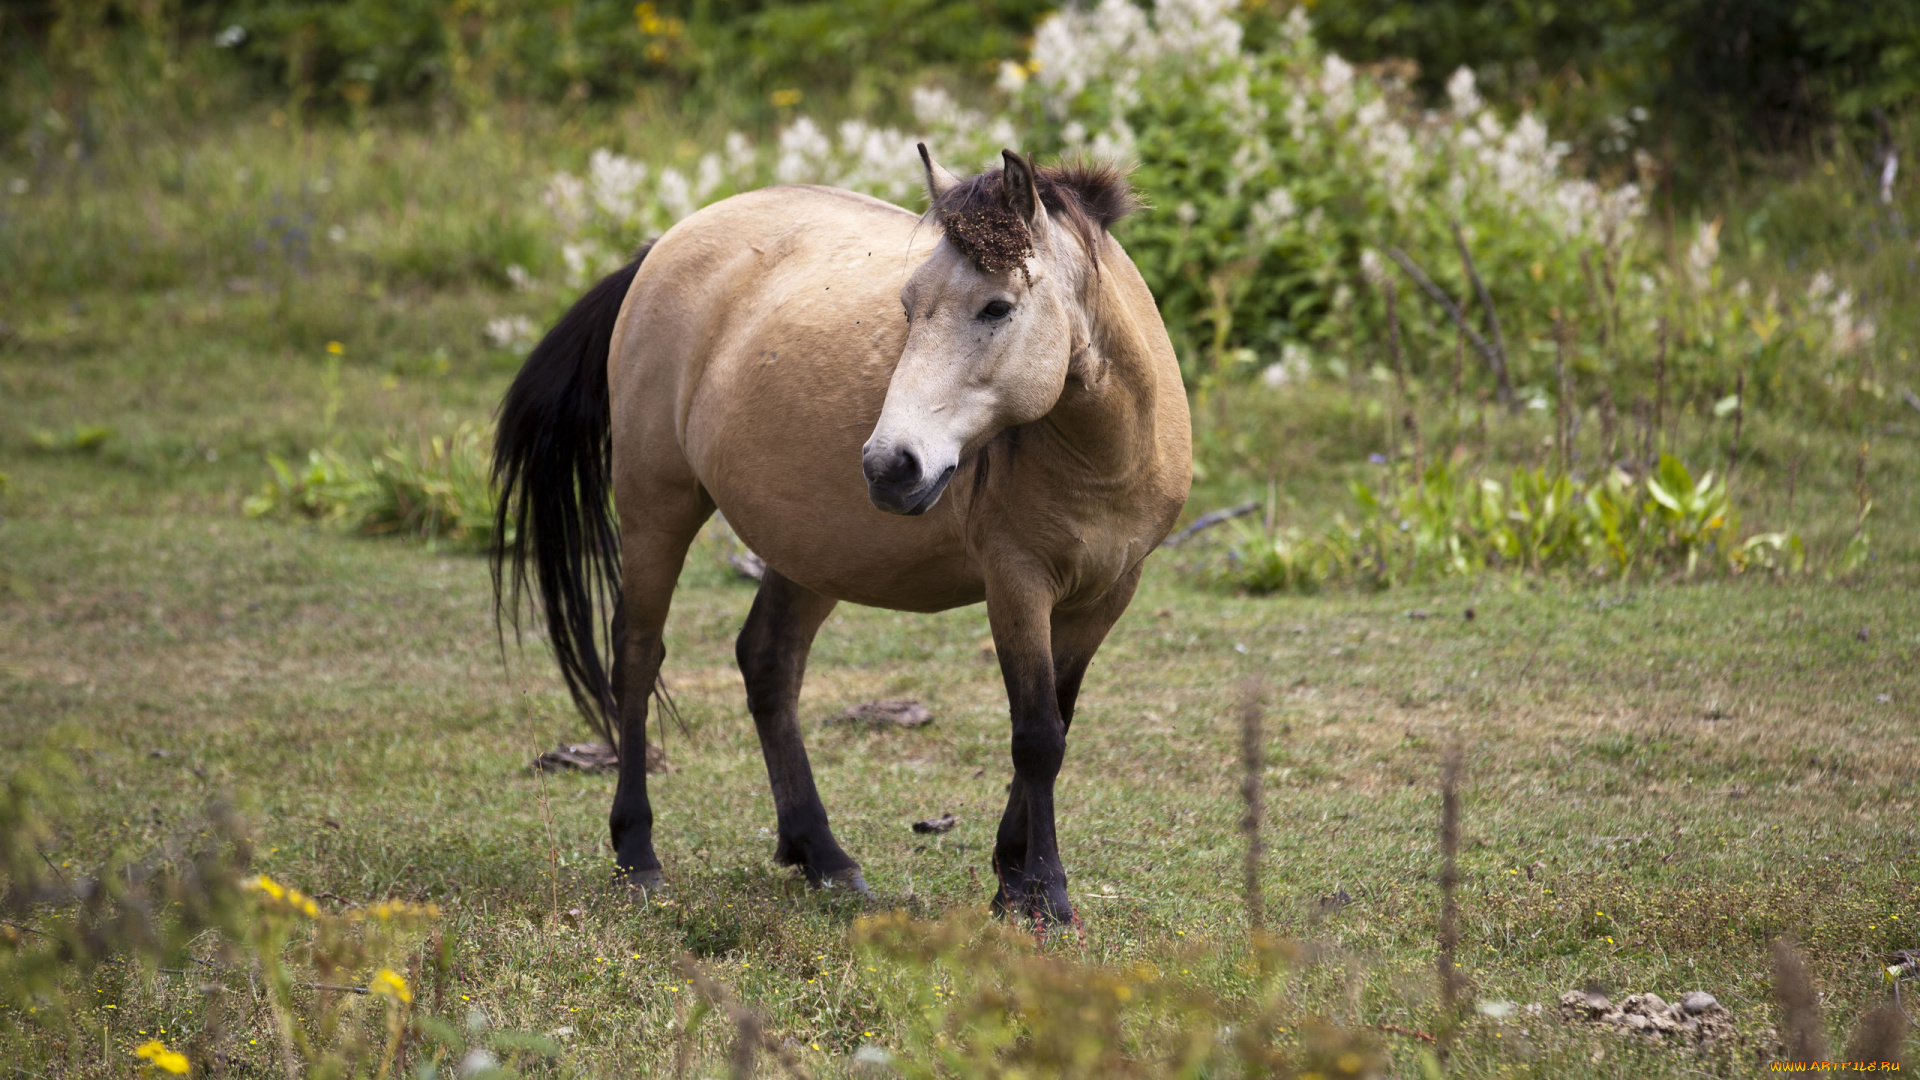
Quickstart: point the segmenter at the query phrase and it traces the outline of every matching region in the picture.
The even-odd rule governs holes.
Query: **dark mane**
[[[931,209],[940,219],[947,240],[982,271],[995,273],[1023,266],[1033,248],[1027,224],[1009,210],[1003,191],[1003,168],[993,168],[957,183],[938,198]],[[1102,233],[1141,205],[1121,167],[1084,160],[1069,160],[1058,165],[1034,168],[1035,184],[1051,219],[1078,235],[1097,268]]]

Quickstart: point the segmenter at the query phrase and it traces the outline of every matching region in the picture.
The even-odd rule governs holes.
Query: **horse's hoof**
[[[1049,896],[1046,891],[1037,889],[1027,897],[1022,912],[1035,933],[1043,942],[1056,931],[1071,929],[1080,933],[1084,933],[1078,914],[1062,889],[1057,895]]]
[[[818,887],[828,890],[841,889],[849,889],[865,898],[871,898],[871,892],[858,866],[852,866],[823,876]]]
[[[667,881],[662,870],[655,869],[628,870],[619,874],[616,880],[638,894],[638,899],[644,900],[662,896],[667,891]]]

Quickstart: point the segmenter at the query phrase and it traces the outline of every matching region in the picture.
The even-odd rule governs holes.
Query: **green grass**
[[[79,772],[48,858],[80,868],[156,850],[199,828],[208,799],[232,797],[255,829],[257,868],[335,905],[392,897],[439,902],[454,949],[454,980],[439,1010],[457,1025],[471,1004],[513,1030],[573,1029],[549,1075],[670,1075],[684,986],[670,962],[690,950],[819,1075],[847,1075],[855,1047],[906,1043],[908,972],[872,963],[848,944],[857,904],[813,893],[771,862],[773,812],[731,650],[753,592],[720,564],[716,537],[695,548],[675,603],[665,673],[688,727],[663,732],[670,771],[653,779],[658,849],[676,888],[666,906],[636,907],[609,889],[605,818],[612,778],[530,774],[533,754],[583,732],[542,649],[497,651],[484,562],[455,551],[243,515],[240,504],[268,477],[262,458],[331,444],[353,454],[486,420],[517,361],[482,342],[488,317],[550,314],[558,295],[511,293],[478,276],[374,272],[406,261],[326,261],[280,290],[230,282],[237,242],[148,283],[132,268],[93,284],[12,280],[0,361],[0,769],[10,773],[57,749]],[[1098,963],[1147,964],[1229,997],[1248,985],[1239,881],[1239,686],[1251,675],[1269,687],[1265,886],[1278,932],[1316,944],[1291,978],[1300,1017],[1433,1029],[1439,758],[1450,744],[1463,748],[1462,965],[1478,998],[1546,1003],[1549,1016],[1470,1020],[1450,1076],[1698,1076],[1694,1058],[1565,1028],[1549,1015],[1560,992],[1594,981],[1619,991],[1714,992],[1754,1034],[1774,1024],[1766,942],[1785,932],[1803,943],[1837,1032],[1878,996],[1882,952],[1920,945],[1913,806],[1920,797],[1920,563],[1912,485],[1920,416],[1875,416],[1869,467],[1877,557],[1859,577],[1612,584],[1501,575],[1386,592],[1255,599],[1198,587],[1162,554],[1089,675],[1060,786],[1061,840],[1086,936],[1048,947]],[[922,617],[843,606],[815,648],[801,708],[817,778],[840,839],[864,865],[879,906],[931,917],[982,906],[992,891],[988,854],[1008,775],[1006,703],[980,608]],[[1378,387],[1248,391],[1207,407],[1196,511],[1276,490],[1281,517],[1325,514],[1386,438]],[[1739,490],[1751,526],[1800,528],[1819,567],[1850,534],[1859,428],[1750,414]],[[80,989],[79,1045],[27,1014],[0,1019],[0,1055],[81,1076],[124,1075],[140,1031],[188,1031],[203,1020],[190,979],[111,965]],[[847,704],[894,695],[921,698],[938,720],[914,732],[861,732],[820,723]],[[1495,419],[1484,451],[1508,467],[1537,458],[1550,418]],[[227,1046],[240,1076],[272,1073],[264,1017],[253,1012]],[[1680,422],[1682,449],[1709,463],[1724,453],[1725,426],[1694,416]],[[708,1073],[721,1067],[730,1033],[710,1017],[689,1043]],[[1375,1031],[1400,1076],[1414,1071],[1416,1042]],[[908,823],[950,810],[962,823],[945,837],[916,837]],[[1437,395],[1422,423],[1436,445],[1451,436]],[[343,180],[335,193],[374,215],[381,198]],[[1316,900],[1343,888],[1355,903],[1323,916]],[[105,438],[34,440],[100,426]],[[500,152],[534,175],[526,149]]]

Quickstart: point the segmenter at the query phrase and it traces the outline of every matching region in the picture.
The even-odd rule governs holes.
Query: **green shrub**
[[[1662,130],[1675,147],[1708,138],[1739,151],[1784,149],[1821,134],[1833,120],[1864,129],[1878,110],[1895,114],[1920,102],[1920,81],[1912,61],[1920,52],[1920,14],[1905,0],[1604,0],[1583,4],[1543,4],[1516,0],[1361,0],[1312,7],[1315,28],[1331,45],[1366,61],[1405,57],[1416,62],[1425,94],[1437,99],[1448,74],[1463,64],[1481,70],[1505,100],[1543,102],[1556,117],[1583,127],[1592,145],[1624,152],[1637,142],[1654,143]],[[1715,169],[1711,154],[1681,159],[1693,168]]]
[[[1636,478],[1617,468],[1592,481],[1538,468],[1515,468],[1506,480],[1477,475],[1442,459],[1417,472],[1410,465],[1392,468],[1379,488],[1358,481],[1351,485],[1352,513],[1338,512],[1331,523],[1313,531],[1234,521],[1225,544],[1196,564],[1203,577],[1249,592],[1310,591],[1335,580],[1379,589],[1494,569],[1580,573],[1607,580],[1671,572],[1690,577],[1702,571],[1799,573],[1806,569],[1805,549],[1796,535],[1776,532],[1743,536],[1726,484],[1709,472],[1697,477],[1672,455],[1661,455],[1657,469]]]
[[[177,4],[136,3],[131,0],[51,0],[8,20],[7,56],[44,81],[137,78],[151,87],[169,84],[183,61],[238,77],[260,96],[280,100],[294,113],[318,108],[356,117],[375,105],[436,106],[472,111],[498,98],[555,102],[623,98],[645,88],[672,94],[677,104],[729,102],[772,118],[780,111],[768,91],[797,88],[861,97],[868,107],[886,108],[894,86],[924,78],[929,69],[978,75],[1015,50],[1050,6],[1040,0],[813,0],[801,3],[744,2],[718,5],[702,0],[394,0],[185,0]],[[0,121],[22,126],[29,120],[0,107]]]
[[[1407,373],[1432,380],[1450,369],[1462,332],[1477,343],[1465,376],[1469,391],[1546,405],[1568,384],[1626,405],[1639,397],[1702,409],[1727,399],[1743,381],[1759,404],[1793,400],[1817,412],[1871,375],[1875,324],[1825,271],[1763,293],[1719,265],[1719,220],[1698,224],[1669,251],[1649,222],[1640,185],[1595,183],[1566,169],[1566,149],[1530,114],[1509,124],[1482,100],[1470,70],[1451,75],[1446,109],[1418,111],[1392,71],[1361,71],[1318,46],[1299,11],[1255,48],[1223,0],[1160,4],[1152,14],[1121,0],[1094,9],[1059,13],[1040,25],[1028,61],[1004,65],[1000,111],[970,109],[936,88],[911,96],[918,131],[948,164],[965,172],[995,160],[1001,147],[1137,161],[1134,179],[1151,206],[1117,229],[1156,295],[1190,385],[1203,395],[1261,371],[1276,383],[1315,376],[1344,377],[1386,362],[1390,322],[1398,321]],[[828,130],[802,115],[762,145],[736,132],[689,167],[596,151],[583,175],[557,174],[547,192],[572,287],[622,262],[636,238],[659,231],[706,202],[771,181],[833,183],[913,205],[922,197],[912,135],[852,119]],[[1427,294],[1442,293],[1467,329]],[[1562,352],[1573,382],[1562,382],[1555,368]],[[1397,320],[1388,318],[1388,291],[1398,292]]]
[[[290,516],[342,525],[364,535],[402,535],[474,549],[486,548],[493,535],[495,501],[490,481],[488,443],[474,426],[463,424],[448,436],[432,436],[411,444],[390,444],[364,462],[356,462],[331,449],[310,451],[303,467],[272,454],[267,458],[273,476],[260,492],[244,501],[247,516]]]
[[[450,939],[440,930],[438,905],[386,899],[332,909],[296,888],[249,870],[254,850],[246,824],[217,802],[165,847],[136,861],[119,856],[103,867],[60,869],[43,852],[59,845],[63,786],[77,780],[65,758],[48,753],[16,770],[0,793],[0,906],[10,917],[0,924],[0,1043],[50,1038],[73,1062],[85,1046],[110,1056],[104,1029],[111,1018],[136,1028],[147,1041],[111,1053],[143,1076],[224,1074],[240,1062],[243,1074],[276,1071],[290,1076],[389,1077],[411,1050],[417,1076],[445,1075],[461,1065],[524,1063],[559,1055],[552,1041],[529,1033],[490,1031],[484,1014],[471,1013],[464,1031],[433,1015],[453,977]],[[190,972],[197,994],[155,993],[152,980]]]

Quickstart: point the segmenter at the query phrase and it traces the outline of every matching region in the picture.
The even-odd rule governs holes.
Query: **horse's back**
[[[964,569],[959,534],[945,505],[917,519],[885,514],[871,507],[861,469],[860,449],[876,422],[907,333],[898,290],[941,235],[910,212],[855,192],[789,185],[746,193],[705,208],[671,229],[651,248],[631,288],[610,356],[616,474],[674,470],[681,458],[686,477],[698,483],[747,542],[783,575],[831,596],[874,605],[931,610],[979,600],[978,576]],[[643,474],[615,488],[645,488]]]

